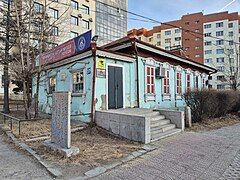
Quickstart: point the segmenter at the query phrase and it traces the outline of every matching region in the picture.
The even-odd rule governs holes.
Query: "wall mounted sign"
[[[62,60],[80,53],[84,51],[89,48],[90,48],[91,44],[92,32],[91,30],[81,35],[62,44],[54,48],[53,49],[43,53],[44,54],[41,54],[39,59],[40,61],[40,65],[45,65],[51,63],[57,62]]]
[[[106,78],[106,70],[104,69],[96,69],[96,74],[98,78]]]
[[[91,68],[87,68],[87,75],[90,75],[91,73]]]
[[[101,57],[98,57],[97,64],[97,68],[100,69],[105,69],[105,59]]]

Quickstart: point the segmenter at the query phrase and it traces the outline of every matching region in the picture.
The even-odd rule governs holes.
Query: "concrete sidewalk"
[[[96,179],[137,179],[185,179],[200,179],[204,180],[219,179],[240,179],[240,164],[239,160],[240,142],[240,124],[232,126],[226,127],[216,130],[200,133],[185,133],[153,143],[160,148],[135,160],[95,178]]]
[[[0,179],[44,179],[44,180],[48,179],[52,179],[48,172],[37,162],[33,160],[33,158],[27,155],[23,151],[15,149],[14,145],[5,142],[5,138],[6,138],[0,130]]]

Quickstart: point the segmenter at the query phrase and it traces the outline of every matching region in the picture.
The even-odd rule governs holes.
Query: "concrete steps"
[[[159,112],[155,111],[147,111],[143,113],[146,117],[150,118],[150,126],[151,138],[151,142],[156,141],[160,139],[168,137],[177,133],[181,132],[181,129],[177,129],[175,124],[172,124],[170,120],[165,118],[165,116],[160,114]]]
[[[151,136],[151,142],[152,142],[165,138],[181,132],[181,129],[176,128],[165,132],[152,135]]]

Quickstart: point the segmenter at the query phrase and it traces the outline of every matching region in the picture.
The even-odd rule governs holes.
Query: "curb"
[[[110,164],[97,167],[90,170],[84,173],[85,174],[84,176],[80,176],[76,178],[72,178],[72,180],[83,180],[95,177],[100,175],[110,170],[127,162],[132,161],[132,160],[137,158],[143,155],[156,149],[158,148],[152,145],[144,145],[140,150],[132,152],[132,153],[125,157],[115,162]]]
[[[31,155],[46,169],[53,177],[58,178],[56,177],[61,177],[62,175],[61,171],[57,168],[45,161],[38,155],[37,154],[37,153],[26,144],[21,142],[9,131],[7,131],[3,130],[1,126],[0,127],[5,133],[8,137],[9,138],[12,140],[15,145],[23,149],[29,153]]]

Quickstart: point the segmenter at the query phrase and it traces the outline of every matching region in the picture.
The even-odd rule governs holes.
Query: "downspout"
[[[92,87],[92,95],[91,110],[91,120],[90,124],[92,127],[95,123],[95,91],[96,75],[96,42],[92,42],[91,45],[92,54],[93,58],[93,72]]]
[[[173,68],[174,72],[174,90],[175,104],[174,102],[176,109],[177,107],[177,84],[176,79],[177,81],[176,76],[176,70],[177,69]]]
[[[136,76],[137,90],[137,107],[138,109],[140,107],[139,103],[140,105],[139,98],[140,100],[139,95],[139,71],[138,56],[138,52],[136,43],[136,39],[133,43],[135,55],[136,61]]]

